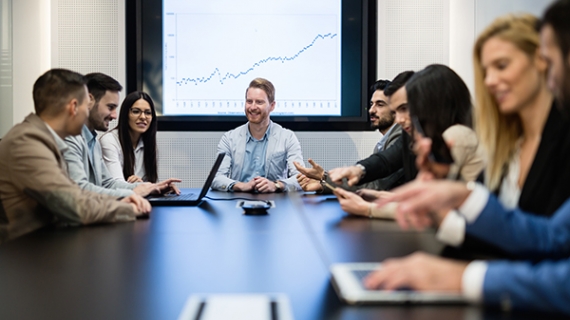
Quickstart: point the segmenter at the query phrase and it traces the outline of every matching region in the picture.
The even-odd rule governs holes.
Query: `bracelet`
[[[372,209],[373,203],[370,203],[368,207],[368,216],[371,220],[373,218],[372,213]]]

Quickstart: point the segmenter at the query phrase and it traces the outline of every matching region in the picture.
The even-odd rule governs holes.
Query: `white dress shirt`
[[[444,219],[440,225],[436,235],[437,239],[448,244],[457,246],[464,242],[465,230],[466,223],[471,223],[477,219],[483,210],[488,201],[489,193],[487,189],[481,184],[475,184],[474,189],[459,209],[458,211],[452,210]],[[462,292],[465,298],[472,302],[480,302],[482,298],[484,278],[487,268],[487,263],[482,261],[472,261],[465,270],[462,277]]]
[[[118,135],[118,130],[112,130],[106,133],[101,136],[100,141],[103,155],[103,159],[112,177],[117,180],[125,181],[123,174],[124,159],[122,150]],[[135,175],[146,181],[146,175],[144,165],[144,142],[140,139],[134,151],[135,160],[134,175]]]

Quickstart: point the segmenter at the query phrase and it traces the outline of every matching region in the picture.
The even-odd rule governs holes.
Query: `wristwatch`
[[[366,169],[362,164],[358,163],[355,166],[361,170],[361,174],[359,178],[361,178],[365,176],[366,174]]]
[[[276,181],[274,182],[275,186],[275,192],[281,192],[283,191],[283,187],[282,187],[280,183],[279,185],[279,181]]]

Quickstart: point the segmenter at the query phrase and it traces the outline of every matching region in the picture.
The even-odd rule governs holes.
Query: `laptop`
[[[179,195],[174,194],[158,195],[152,195],[146,198],[153,206],[197,206],[201,203],[203,198],[206,194],[211,186],[211,185],[220,166],[225,155],[224,153],[217,154],[217,158],[207,178],[205,183],[202,188],[200,194],[188,193],[182,193]]]
[[[362,283],[363,279],[371,272],[381,267],[381,263],[337,263],[330,266],[331,277],[331,281],[336,292],[340,299],[349,304],[402,304],[407,303],[430,304],[462,304],[467,302],[462,295],[458,293],[435,291],[432,292],[407,290],[397,290],[393,291],[383,290],[369,290],[364,287]]]

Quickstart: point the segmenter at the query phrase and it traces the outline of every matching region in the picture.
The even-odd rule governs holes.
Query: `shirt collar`
[[[97,135],[97,132],[95,131],[90,131],[86,124],[84,125],[82,129],[82,134],[87,142],[96,139]]]
[[[64,141],[48,124],[44,122],[46,126],[55,139],[56,145],[58,149],[61,153],[64,153],[68,148],[68,146]]]
[[[256,141],[263,141],[267,139],[270,134],[270,130],[272,126],[272,121],[270,121],[267,129],[262,139]],[[248,142],[252,140],[255,140],[251,134],[248,125],[246,132],[246,141]]]
[[[144,143],[142,138],[140,138],[134,151],[136,152],[143,149],[144,147]]]

